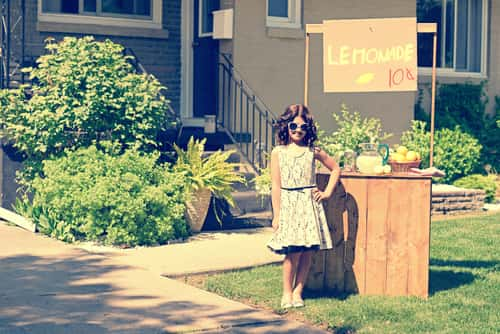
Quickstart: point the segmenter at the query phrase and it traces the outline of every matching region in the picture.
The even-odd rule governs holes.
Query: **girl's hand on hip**
[[[321,191],[316,188],[312,191],[313,198],[316,202],[320,202],[323,200],[324,200],[328,199],[331,195],[326,194],[325,192]]]
[[[279,219],[277,218],[273,218],[272,221],[272,227],[275,232],[278,229],[279,225]]]

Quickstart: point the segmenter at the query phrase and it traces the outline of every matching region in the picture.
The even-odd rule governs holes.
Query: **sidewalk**
[[[270,229],[210,233],[197,235],[191,242],[158,247],[122,250],[84,245],[85,249],[69,245],[0,222],[0,334],[35,333],[86,333],[173,333],[186,332],[223,333],[321,333],[325,332],[268,312],[257,310],[245,305],[164,277],[159,274],[178,275],[195,271],[209,271],[226,269],[230,266],[243,267],[280,260],[263,247],[271,233]]]

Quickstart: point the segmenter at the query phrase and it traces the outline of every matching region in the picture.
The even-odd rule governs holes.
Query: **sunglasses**
[[[309,127],[307,127],[309,126],[305,123],[300,124],[300,125],[294,122],[290,122],[289,124],[288,122],[288,127],[291,131],[295,131],[296,130],[300,127],[301,130],[305,132],[307,132]]]

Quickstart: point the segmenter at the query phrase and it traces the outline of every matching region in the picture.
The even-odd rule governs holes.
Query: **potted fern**
[[[198,140],[191,137],[185,151],[174,144],[174,148],[177,154],[177,160],[174,166],[174,170],[184,174],[187,191],[186,211],[185,215],[187,223],[190,227],[192,232],[199,232],[202,228],[207,215],[212,195],[216,198],[227,201],[229,205],[234,206],[234,200],[231,194],[233,183],[245,183],[245,180],[241,173],[235,171],[236,163],[231,163],[226,161],[235,150],[223,151],[218,151],[206,157],[203,156],[206,139]]]

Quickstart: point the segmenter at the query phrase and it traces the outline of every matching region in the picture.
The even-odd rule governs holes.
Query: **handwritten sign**
[[[388,19],[341,20],[331,20],[323,21],[324,82],[324,92],[361,92],[384,91],[417,91],[417,25],[416,18],[390,18]]]

